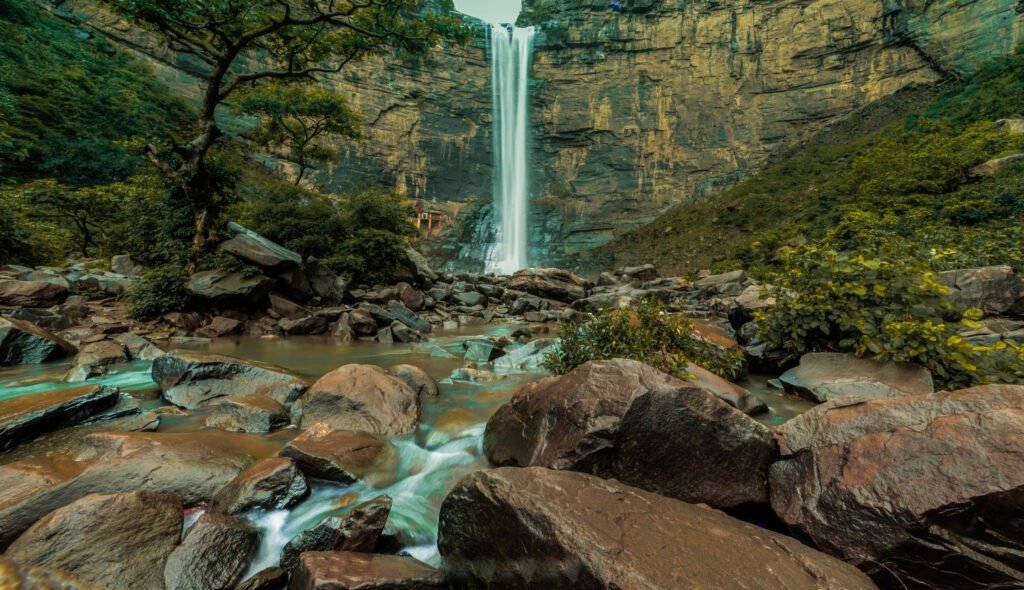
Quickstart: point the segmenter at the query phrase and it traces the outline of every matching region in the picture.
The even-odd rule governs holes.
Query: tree
[[[316,143],[324,134],[335,134],[354,139],[362,136],[358,121],[358,116],[351,110],[343,97],[324,88],[295,84],[270,84],[245,93],[235,107],[238,112],[254,115],[260,119],[261,126],[251,134],[252,139],[264,146],[283,146],[300,168],[293,184],[299,185],[313,162],[324,162],[335,161],[338,155],[336,150]]]
[[[398,52],[422,57],[429,48],[447,38],[461,39],[464,35],[460,22],[452,13],[452,0],[438,0],[439,10],[424,10],[419,0],[161,0],[99,0],[125,18],[144,25],[163,37],[172,49],[192,55],[207,66],[193,139],[173,146],[168,154],[153,144],[146,146],[147,156],[190,203],[195,227],[192,251],[193,262],[215,245],[217,227],[216,181],[207,166],[207,156],[224,134],[217,122],[218,109],[239,90],[272,82],[279,84],[316,81],[322,76],[339,72],[346,66],[372,53]]]

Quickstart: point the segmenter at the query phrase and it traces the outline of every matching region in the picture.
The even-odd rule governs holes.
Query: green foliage
[[[391,282],[405,256],[408,240],[418,232],[412,223],[413,213],[407,198],[378,190],[362,190],[343,197],[330,197],[280,181],[263,179],[254,181],[244,188],[244,201],[235,212],[241,224],[305,257],[315,256],[337,272],[350,275],[356,280],[370,284]]]
[[[567,323],[563,325],[560,344],[545,356],[544,367],[557,374],[564,374],[589,361],[623,358],[641,361],[680,378],[688,378],[688,363],[693,363],[728,379],[738,378],[746,371],[742,353],[721,348],[697,336],[691,320],[683,314],[667,314],[664,307],[653,301],[644,300],[633,310],[603,310],[588,322],[577,324]]]
[[[844,351],[885,361],[916,362],[930,369],[941,387],[955,388],[994,382],[1018,382],[1024,378],[1024,353],[1012,344],[1000,343],[992,347],[974,346],[957,333],[966,327],[978,327],[979,311],[955,309],[946,297],[948,289],[937,282],[934,272],[914,257],[899,254],[905,244],[877,242],[873,249],[857,252],[840,252],[819,247],[806,247],[788,255],[784,270],[777,277],[779,287],[773,295],[778,303],[758,314],[763,338],[770,346],[798,355],[814,351]]]
[[[338,135],[349,138],[358,138],[362,136],[357,115],[342,96],[322,87],[293,84],[270,84],[244,92],[236,105],[237,112],[256,116],[260,122],[260,127],[249,133],[252,139],[262,146],[284,148],[288,154],[300,167],[295,184],[299,184],[311,163],[337,161],[338,151],[320,141],[327,134]]]
[[[170,311],[177,311],[185,308],[188,302],[188,295],[184,285],[188,279],[188,274],[178,265],[166,265],[157,268],[146,274],[126,295],[128,302],[128,312],[131,317],[142,320],[152,319]]]

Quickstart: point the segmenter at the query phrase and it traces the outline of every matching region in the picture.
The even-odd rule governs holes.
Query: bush
[[[772,294],[778,303],[757,315],[763,337],[770,346],[798,355],[814,351],[850,352],[884,361],[915,362],[931,369],[940,388],[958,388],[982,383],[1017,382],[1024,378],[1024,358],[1020,349],[1011,343],[1000,343],[991,347],[975,346],[959,335],[960,329],[979,327],[980,310],[957,310],[946,297],[948,289],[936,281],[935,273],[923,263],[911,257],[897,254],[903,244],[880,244],[871,251],[843,252],[810,246],[789,255],[784,270],[778,277],[779,288]]]
[[[641,301],[636,310],[604,310],[588,322],[580,324],[563,324],[560,344],[545,356],[544,367],[557,374],[564,374],[589,361],[622,358],[640,361],[680,378],[689,378],[687,365],[691,362],[728,379],[736,379],[745,373],[744,356],[738,351],[726,350],[704,340],[695,334],[692,321],[686,315],[666,313],[663,307],[654,301]]]
[[[165,265],[151,271],[127,293],[128,311],[130,317],[141,320],[152,319],[170,311],[178,311],[186,307],[189,299],[185,286],[189,276],[181,267],[173,265]]]

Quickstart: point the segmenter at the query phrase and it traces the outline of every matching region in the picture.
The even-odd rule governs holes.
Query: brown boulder
[[[68,298],[69,290],[63,285],[49,282],[39,281],[0,280],[0,305],[16,307],[45,308],[61,304]]]
[[[20,564],[4,556],[0,556],[0,587],[9,590],[101,590],[95,586],[83,582],[55,569],[27,564]]]
[[[164,398],[176,405],[190,409],[194,409],[213,399],[237,394],[266,396],[287,407],[309,387],[306,381],[279,367],[217,354],[181,351],[174,351],[154,360],[152,368],[152,377],[162,390]]]
[[[313,527],[301,532],[286,544],[282,552],[281,567],[290,571],[298,564],[301,554],[313,551],[347,551],[365,553],[374,553],[388,518],[392,504],[391,498],[387,496],[380,496],[354,507],[345,517],[331,516],[323,519]]]
[[[618,359],[586,363],[565,376],[549,378],[523,388],[510,402],[500,408],[487,423],[483,451],[494,465],[537,466],[588,472],[688,501],[707,503],[720,508],[767,500],[767,470],[779,453],[771,431],[726,403],[696,381],[682,381],[636,361]]]
[[[283,590],[287,587],[288,579],[288,572],[281,568],[277,567],[273,567],[262,570],[251,576],[234,588],[234,590]]]
[[[83,386],[67,389],[16,397],[0,401],[0,450],[5,450],[44,434],[77,424],[111,408],[120,401],[120,394],[117,388],[103,386]]]
[[[290,590],[441,590],[449,587],[442,571],[431,567],[411,557],[344,552],[312,552],[303,554],[290,586]]]
[[[1024,516],[1024,386],[984,386],[960,391],[855,402],[839,400],[819,406],[779,427],[783,459],[771,468],[772,506],[783,521],[809,537],[824,550],[859,565],[888,586],[962,590],[1024,586],[1024,538],[1019,523]]]
[[[166,590],[230,590],[247,569],[259,545],[260,531],[242,519],[218,514],[204,514],[188,531],[181,543],[168,557],[162,574]]]
[[[376,366],[351,364],[343,366],[329,373],[314,383],[302,397],[302,424],[326,423],[338,430],[360,430],[383,436],[407,433],[414,430],[420,414],[420,407],[417,392],[404,382]]]
[[[56,568],[89,583],[112,590],[124,589],[159,588],[162,584],[161,574],[164,562],[180,539],[183,515],[180,502],[173,495],[145,493],[124,493],[109,495],[92,494],[47,515],[32,526],[7,549],[6,556],[17,561]]]
[[[210,403],[214,406],[213,413],[205,419],[206,426],[234,432],[267,433],[290,425],[290,415],[286,408],[272,398],[262,395],[240,395],[217,399]]]
[[[509,282],[508,288],[512,290],[521,291],[541,297],[569,303],[587,296],[586,281],[568,271],[557,269],[529,269],[516,272]]]
[[[378,326],[377,321],[368,309],[358,308],[352,310],[348,315],[348,323],[353,333],[359,337],[372,337],[376,335],[378,331]]]
[[[819,403],[846,396],[864,399],[890,398],[908,395],[930,393],[934,391],[932,376],[927,368],[911,363],[883,362],[843,353],[810,353],[802,356],[798,367],[786,371],[779,379],[787,392]]]
[[[128,362],[128,353],[122,344],[108,340],[83,345],[75,359],[74,363],[65,379],[69,382],[81,382],[93,377],[104,375],[111,366]]]
[[[389,443],[365,432],[355,431],[339,431],[324,423],[317,423],[290,442],[281,452],[282,456],[292,458],[307,476],[346,483],[350,483],[382,471],[386,471],[397,459],[397,453]]]
[[[208,505],[208,512],[233,515],[253,510],[276,510],[293,506],[307,496],[310,490],[305,477],[293,460],[285,457],[275,457],[258,461],[246,469],[215,494]]]
[[[389,374],[405,383],[416,392],[419,403],[421,406],[427,402],[438,399],[440,393],[438,383],[427,372],[420,368],[412,365],[404,364],[392,367],[388,372]]]
[[[789,538],[743,522],[716,511],[583,474],[538,468],[505,468],[475,473],[462,480],[442,503],[438,546],[448,568],[479,586],[491,588],[599,589],[704,588],[765,588],[850,590],[875,588],[869,579],[855,568]]]
[[[46,330],[28,322],[6,318],[0,318],[0,366],[7,365],[18,365],[39,364],[73,355],[77,352],[73,345]]]

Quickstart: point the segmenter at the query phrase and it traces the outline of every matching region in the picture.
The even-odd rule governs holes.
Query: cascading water
[[[493,108],[493,127],[495,170],[495,205],[498,223],[496,243],[489,253],[486,266],[489,273],[510,274],[528,266],[529,163],[528,159],[529,129],[528,87],[529,83],[529,69],[534,33],[533,27],[524,28],[493,24],[491,28],[491,61]]]

